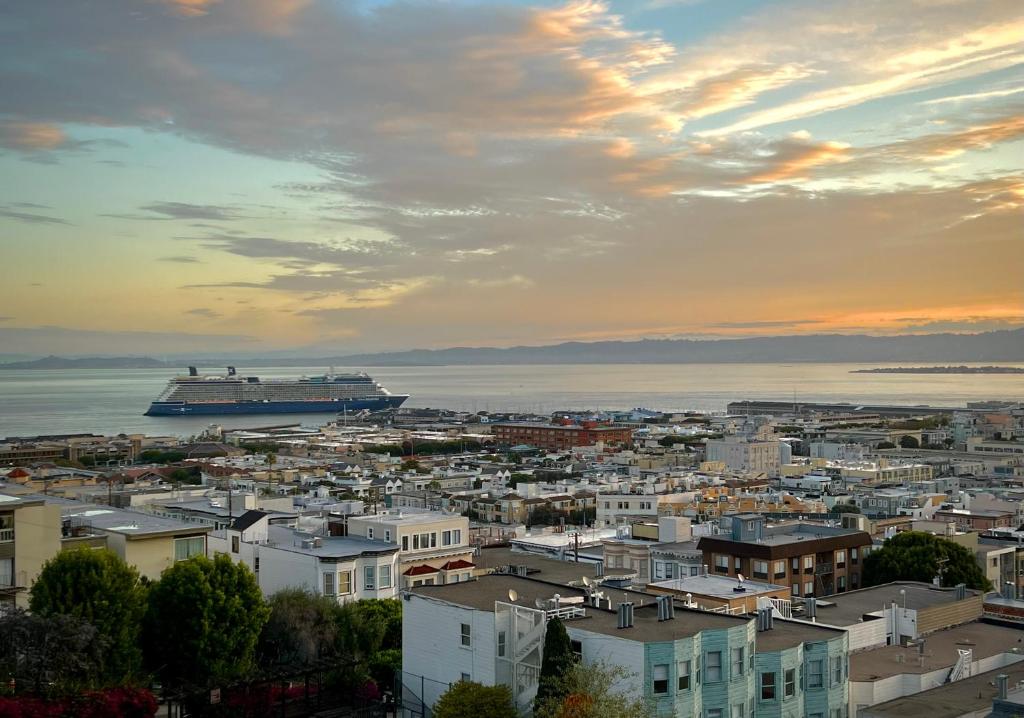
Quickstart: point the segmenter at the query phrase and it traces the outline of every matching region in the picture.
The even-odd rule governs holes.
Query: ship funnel
[[[235,376],[236,374],[236,368],[233,366],[228,366],[227,369],[228,376]]]
[[[193,377],[198,376],[198,372],[196,367],[194,366],[190,366],[188,367],[189,375]]]

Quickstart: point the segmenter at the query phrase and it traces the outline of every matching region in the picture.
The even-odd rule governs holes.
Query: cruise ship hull
[[[145,415],[151,416],[241,415],[252,414],[307,413],[340,413],[344,411],[377,410],[399,407],[409,395],[391,395],[344,400],[264,401],[216,402],[153,401]]]

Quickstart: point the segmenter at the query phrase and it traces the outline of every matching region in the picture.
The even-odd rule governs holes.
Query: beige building
[[[57,510],[69,526],[78,527],[89,533],[106,537],[107,547],[149,579],[158,579],[163,571],[178,561],[206,554],[206,538],[211,526],[183,522],[178,520],[141,512],[118,509],[112,507],[64,500],[55,500]]]
[[[454,583],[468,580],[473,577],[476,567],[473,558],[474,549],[469,544],[469,520],[464,516],[440,512],[399,510],[375,515],[349,517],[347,524],[348,535],[384,541],[399,546],[399,572],[403,577],[403,587]]]
[[[781,450],[779,441],[750,441],[734,438],[708,440],[706,444],[706,461],[723,463],[730,471],[752,475],[763,474],[770,477],[780,476],[781,460]]]
[[[12,607],[26,608],[28,604],[28,590],[39,574],[44,563],[61,550],[61,522],[59,509],[39,499],[0,495],[0,614]]]

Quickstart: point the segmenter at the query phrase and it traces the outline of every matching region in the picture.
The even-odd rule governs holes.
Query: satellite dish
[[[588,587],[592,584],[589,578],[585,576],[582,577],[582,582],[584,586]]]
[[[738,582],[742,584],[744,580],[744,576],[741,574],[737,574]]]
[[[514,589],[508,589],[508,597],[511,602],[516,602],[518,598],[518,592]]]

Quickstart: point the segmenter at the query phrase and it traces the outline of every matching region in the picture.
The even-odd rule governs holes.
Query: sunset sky
[[[568,340],[749,336],[812,333],[975,331],[1024,326],[1024,1],[876,0],[781,2],[670,0],[531,2],[280,0],[36,0],[7,3],[0,19],[0,337],[4,353],[162,353],[182,351],[326,350],[339,353],[419,347],[537,344]]]

